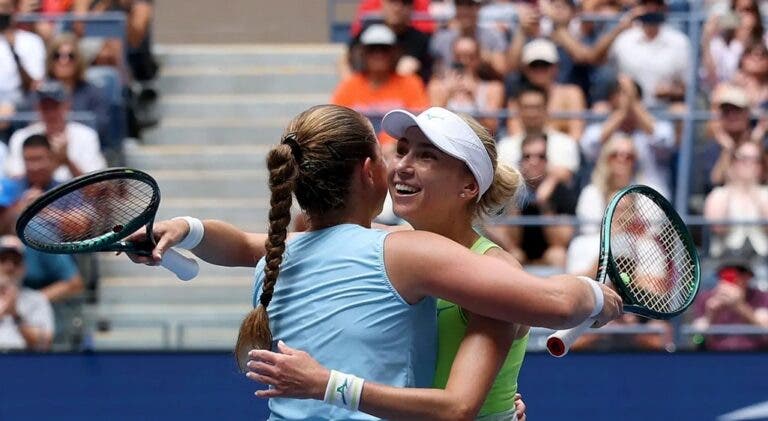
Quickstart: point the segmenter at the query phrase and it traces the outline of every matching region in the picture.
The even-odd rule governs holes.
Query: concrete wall
[[[157,43],[189,44],[200,43],[323,43],[329,40],[328,15],[328,0],[160,0],[155,2],[156,7],[155,30]],[[337,7],[338,16],[351,17],[356,4],[356,0],[343,0]]]

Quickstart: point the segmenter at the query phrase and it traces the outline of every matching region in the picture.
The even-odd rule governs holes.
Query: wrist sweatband
[[[361,398],[364,380],[355,376],[332,370],[330,376],[325,393],[324,402],[338,407],[352,411],[357,411]]]
[[[195,248],[202,240],[204,235],[204,226],[201,220],[187,216],[183,216],[172,219],[182,219],[186,221],[189,227],[189,230],[187,234],[176,246],[176,247],[188,250]]]
[[[587,282],[588,285],[592,287],[593,292],[595,299],[595,306],[589,318],[594,318],[602,312],[604,304],[604,294],[598,282],[588,277],[584,276],[579,276],[579,278]]]

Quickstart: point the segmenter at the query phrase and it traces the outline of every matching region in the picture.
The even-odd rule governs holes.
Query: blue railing
[[[45,14],[37,13],[23,14],[15,16],[16,21],[20,23],[35,23],[41,21],[63,22],[67,27],[74,23],[83,23],[85,28],[85,36],[124,39],[126,35],[126,18],[124,13],[120,12],[106,12],[97,14],[77,14],[73,13],[59,14]]]

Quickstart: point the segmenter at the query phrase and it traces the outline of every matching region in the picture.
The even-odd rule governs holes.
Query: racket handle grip
[[[567,354],[570,348],[576,340],[590,328],[594,323],[596,319],[591,318],[586,320],[577,326],[569,329],[559,330],[549,336],[547,339],[546,345],[549,352],[552,356],[558,357],[562,357]]]
[[[172,248],[170,248],[163,253],[160,263],[160,265],[174,273],[180,280],[185,281],[191,280],[197,276],[199,271],[199,266],[196,260],[185,256]]]

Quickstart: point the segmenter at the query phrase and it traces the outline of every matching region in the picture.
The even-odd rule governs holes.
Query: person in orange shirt
[[[393,31],[383,24],[370,25],[362,34],[360,41],[364,47],[363,51],[364,67],[362,72],[357,72],[340,82],[335,91],[331,100],[333,104],[349,107],[375,120],[391,110],[401,108],[417,112],[427,108],[430,103],[423,83],[419,77],[414,75],[404,76],[396,73],[395,68],[398,58],[398,52],[395,46],[396,42],[396,37]]]

